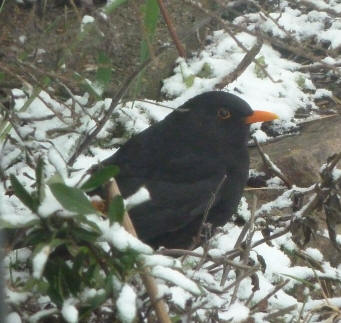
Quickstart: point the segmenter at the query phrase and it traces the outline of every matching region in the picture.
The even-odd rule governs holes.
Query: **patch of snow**
[[[16,312],[12,312],[8,314],[5,320],[5,323],[21,323],[22,321],[20,315]]]
[[[313,259],[318,262],[322,262],[323,260],[323,256],[319,249],[313,248],[307,248],[305,251],[305,253]]]
[[[183,309],[185,309],[187,301],[191,299],[192,297],[192,295],[190,293],[183,289],[178,286],[172,286],[169,290],[169,291],[171,295],[172,302],[178,306]]]
[[[181,264],[179,260],[174,258],[161,255],[142,255],[141,258],[143,262],[146,266],[154,266],[158,265],[166,267],[171,267],[180,268],[181,266]]]
[[[103,238],[110,243],[119,250],[123,251],[128,249],[132,249],[140,253],[145,254],[151,254],[153,250],[151,247],[145,244],[141,241],[129,233],[118,223],[112,223],[114,224],[108,228],[108,221],[106,221],[101,223],[97,223],[102,230],[103,234]]]
[[[218,317],[220,320],[236,322],[236,323],[241,322],[242,322],[248,318],[250,312],[249,308],[242,304],[238,302],[237,302],[233,304],[227,309],[228,310],[223,312],[221,311],[218,312]]]
[[[137,296],[135,292],[131,286],[127,284],[125,284],[122,289],[117,299],[116,304],[118,312],[119,317],[123,323],[128,323],[133,322],[136,316],[136,300]]]
[[[199,295],[202,293],[201,292],[197,285],[191,280],[185,276],[181,273],[172,269],[157,265],[151,269],[152,273],[152,275],[163,280],[171,282],[176,285],[190,292],[195,295]]]
[[[146,187],[143,186],[138,189],[138,191],[124,200],[124,203],[127,210],[131,209],[142,203],[146,202],[151,199],[150,194]]]
[[[45,245],[47,246],[42,247],[40,251],[34,256],[32,260],[33,270],[33,277],[36,279],[40,279],[42,275],[46,262],[51,251],[51,247],[49,245]]]
[[[79,313],[76,307],[75,306],[75,300],[73,299],[68,299],[63,302],[62,310],[61,308],[61,313],[66,322],[71,323],[77,323],[78,321]]]

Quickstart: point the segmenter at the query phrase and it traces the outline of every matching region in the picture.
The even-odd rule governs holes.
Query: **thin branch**
[[[223,78],[215,87],[219,89],[222,89],[237,79],[247,68],[255,59],[255,58],[259,52],[263,44],[262,38],[258,38],[256,43],[255,44],[247,53],[242,60],[235,69],[235,70]]]
[[[279,169],[271,160],[268,155],[264,153],[264,152],[260,146],[258,141],[256,137],[254,135],[253,139],[255,143],[261,157],[265,166],[267,167],[267,169],[280,178],[285,184],[289,189],[292,188],[292,184],[290,181]]]
[[[159,6],[164,19],[167,25],[169,33],[176,47],[178,52],[181,57],[185,58],[186,56],[185,50],[178,37],[175,29],[171,20],[170,16],[164,3],[163,4],[163,0],[157,0]]]
[[[209,200],[205,211],[203,215],[202,221],[197,234],[193,239],[193,241],[189,249],[192,249],[196,247],[200,242],[202,233],[207,222],[207,220],[209,213],[215,202],[218,194],[223,185],[227,178],[227,177],[226,173],[224,175],[218,184],[215,191],[211,193],[211,196]]]
[[[289,279],[286,280],[274,288],[274,290],[268,294],[263,298],[255,304],[250,308],[250,311],[254,312],[257,307],[259,307],[259,306],[270,298],[286,285],[289,281]]]
[[[170,319],[167,312],[165,302],[164,304],[163,299],[158,297],[158,290],[156,282],[150,274],[149,270],[145,266],[142,270],[141,277],[143,281],[152,304],[154,307],[158,321],[158,322],[163,323],[171,323]],[[123,220],[123,225],[126,230],[131,234],[137,238],[137,234],[133,224],[128,213],[129,212],[125,212]],[[108,192],[108,202],[116,196],[121,194],[115,179],[113,179],[109,187]]]

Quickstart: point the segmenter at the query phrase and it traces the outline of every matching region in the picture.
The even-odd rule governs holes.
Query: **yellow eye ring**
[[[219,118],[223,120],[225,120],[231,117],[231,113],[227,110],[223,108],[220,108],[217,112],[218,119]]]

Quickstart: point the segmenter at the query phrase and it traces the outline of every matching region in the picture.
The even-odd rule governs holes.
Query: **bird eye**
[[[231,116],[231,114],[227,109],[221,108],[217,111],[217,115],[219,118],[224,120],[230,118]]]

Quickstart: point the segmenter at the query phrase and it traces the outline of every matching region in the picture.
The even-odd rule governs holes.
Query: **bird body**
[[[225,224],[235,211],[241,198],[248,176],[249,160],[247,146],[249,127],[245,120],[254,113],[246,102],[234,95],[225,92],[211,91],[192,98],[161,121],[132,138],[112,156],[102,162],[103,166],[114,164],[119,166],[120,172],[116,179],[123,197],[130,196],[143,186],[149,191],[151,199],[133,208],[129,213],[139,236],[142,240],[154,246],[179,247],[188,247],[198,231],[209,202],[225,174],[226,179],[212,202],[207,221],[216,226]]]

